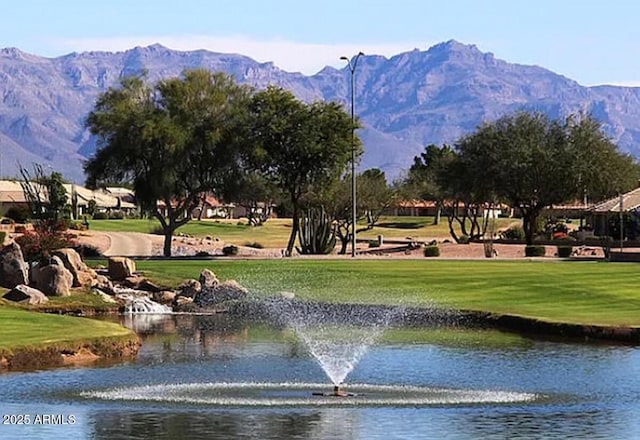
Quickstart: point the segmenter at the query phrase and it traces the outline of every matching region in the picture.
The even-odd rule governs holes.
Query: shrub
[[[463,235],[458,238],[458,244],[469,244],[470,242],[470,237],[467,235]]]
[[[526,239],[524,229],[520,226],[514,226],[505,230],[500,233],[501,238],[505,240],[510,240],[517,241]]]
[[[224,247],[223,247],[222,251],[224,256],[234,256],[238,254],[238,250],[237,246],[233,245],[229,245]]]
[[[95,214],[94,212],[93,219],[96,220],[104,220],[109,218],[108,214],[105,212],[96,212]]]
[[[125,218],[125,214],[121,211],[113,211],[109,213],[109,219],[114,219],[121,220]]]
[[[102,257],[102,255],[98,248],[92,245],[86,244],[79,244],[73,247],[82,258],[95,258]]]
[[[379,242],[376,238],[376,240],[369,240],[368,244],[369,248],[373,248],[378,247],[380,246]]]
[[[545,256],[546,251],[545,246],[535,245],[527,245],[529,246],[525,246],[525,256],[528,257],[541,257]]]
[[[257,249],[263,249],[264,247],[261,243],[257,242],[248,242],[244,244],[244,246]]]
[[[194,255],[197,257],[202,258],[211,256],[211,254],[210,253],[206,251],[200,250]]]
[[[29,209],[25,207],[16,206],[12,206],[6,212],[5,216],[13,220],[17,223],[26,223],[31,216]]]
[[[150,233],[156,235],[164,235],[164,231],[162,227],[163,226],[158,225],[156,226],[155,226],[151,229]]]
[[[74,243],[70,235],[59,231],[50,231],[42,229],[26,232],[15,240],[20,246],[26,261],[38,261],[48,259],[52,251],[59,249],[72,247]]]
[[[557,254],[559,258],[566,258],[570,257],[573,251],[573,247],[571,246],[564,245],[562,246],[557,246]]]
[[[87,228],[81,221],[77,220],[75,221],[71,221],[69,224],[69,229],[74,230],[81,231],[85,231]]]
[[[438,257],[440,254],[439,247],[436,245],[429,245],[424,248],[424,256],[427,257]]]

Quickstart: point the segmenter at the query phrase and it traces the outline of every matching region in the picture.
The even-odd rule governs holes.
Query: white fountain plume
[[[340,385],[353,370],[372,344],[376,342],[388,326],[392,317],[399,311],[395,309],[378,307],[339,305],[328,305],[280,300],[268,305],[272,315],[285,325],[293,329],[300,339],[334,385]]]
[[[373,326],[369,328],[350,326],[341,326],[326,325],[322,326],[295,326],[294,330],[304,343],[308,350],[334,385],[342,384],[368,350],[371,345],[375,343],[384,330],[383,326]]]

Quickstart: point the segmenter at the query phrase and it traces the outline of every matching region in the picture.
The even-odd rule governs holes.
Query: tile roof
[[[640,208],[640,187],[622,195],[622,210],[626,212]],[[621,196],[617,196],[600,203],[594,206],[591,210],[593,212],[598,212],[602,213],[609,212],[620,212],[621,208],[620,203]]]

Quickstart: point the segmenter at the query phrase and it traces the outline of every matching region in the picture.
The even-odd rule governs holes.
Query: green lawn
[[[38,313],[2,304],[0,308],[0,351],[5,350],[10,351],[19,347],[62,346],[66,344],[74,344],[95,339],[129,337],[133,335],[131,331],[117,324],[85,318]]]
[[[337,302],[395,304],[411,306],[433,305],[530,317],[547,321],[586,324],[640,326],[640,267],[635,264],[583,262],[457,261],[383,259],[367,260],[337,260],[277,259],[273,260],[202,261],[138,261],[138,269],[144,271],[153,279],[165,285],[175,285],[185,278],[196,278],[203,267],[211,268],[221,279],[234,278],[257,294],[273,294],[283,290],[295,292],[300,298]]]
[[[239,245],[258,242],[265,247],[285,247],[291,230],[291,220],[283,219],[271,219],[264,226],[254,227],[247,226],[246,222],[222,220],[191,221],[177,230],[178,233],[184,233],[199,237],[211,236],[213,238],[218,238],[224,242]],[[160,225],[155,219],[151,220],[127,219],[123,220],[95,220],[91,222],[91,230],[111,232],[133,232],[150,233]]]
[[[240,245],[257,242],[265,247],[276,248],[282,248],[286,247],[292,224],[291,219],[270,219],[261,227],[250,227],[246,225],[246,220],[217,220],[191,221],[176,231],[200,237],[209,236],[218,238],[225,242]],[[444,217],[439,225],[433,225],[433,217],[403,217],[381,217],[379,224],[374,229],[359,233],[357,238],[366,239],[374,239],[381,235],[388,239],[404,239],[408,237],[425,240],[449,238],[448,223]],[[123,220],[91,220],[91,230],[100,231],[129,232],[136,232],[149,233],[160,226],[156,219],[125,219]],[[514,219],[497,219],[497,228],[505,227],[514,222]]]

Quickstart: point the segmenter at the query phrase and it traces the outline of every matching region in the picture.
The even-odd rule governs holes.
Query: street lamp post
[[[363,52],[359,52],[356,56],[351,59],[343,55],[340,59],[346,61],[350,72],[351,98],[352,141],[351,156],[352,204],[352,232],[351,239],[352,243],[351,252],[351,256],[355,258],[356,252],[356,224],[357,216],[356,193],[356,167],[355,162],[356,160],[355,153],[356,148],[355,145],[355,75],[358,59],[364,55]]]

